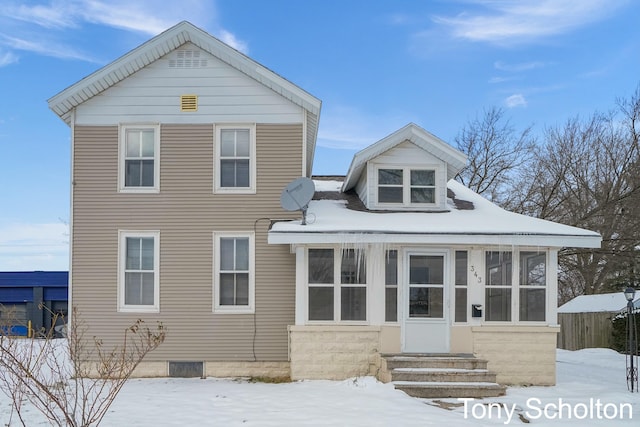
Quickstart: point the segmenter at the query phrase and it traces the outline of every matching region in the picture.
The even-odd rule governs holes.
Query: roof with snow
[[[613,293],[590,295],[582,295],[575,298],[558,308],[558,313],[575,313],[598,312],[619,312],[627,307],[627,301],[622,291]],[[634,307],[640,307],[640,297],[634,303]]]
[[[387,212],[350,209],[348,198],[338,197],[310,201],[308,209],[307,225],[302,225],[300,220],[275,223],[270,230],[268,241],[275,244],[316,243],[401,243],[521,245],[548,247],[600,247],[602,237],[595,232],[518,214],[504,210],[456,181],[450,180],[447,184],[449,196],[447,202],[451,210],[444,212]],[[334,181],[327,182],[316,181],[316,191],[336,191],[346,186]]]

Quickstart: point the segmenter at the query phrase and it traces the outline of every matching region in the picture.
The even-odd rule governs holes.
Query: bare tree
[[[630,100],[619,102],[619,110],[606,114],[595,114],[587,120],[576,118],[570,119],[562,126],[547,129],[543,146],[539,147],[528,166],[521,169],[512,191],[514,196],[507,207],[512,210],[530,215],[596,231],[602,235],[603,243],[601,249],[563,249],[559,255],[560,272],[559,277],[560,303],[579,295],[599,293],[617,289],[621,282],[635,280],[633,267],[638,259],[637,249],[640,244],[640,149],[638,142],[638,125],[640,114],[640,98],[638,90]]]
[[[456,147],[468,156],[469,164],[457,175],[456,179],[479,194],[492,201],[499,204],[507,203],[510,198],[512,181],[515,175],[522,166],[528,163],[533,152],[534,142],[530,127],[518,133],[504,116],[504,110],[495,107],[484,111],[482,118],[476,118],[463,127],[461,131],[455,139]]]
[[[100,340],[94,337],[92,341],[85,337],[86,328],[74,309],[67,339],[54,339],[54,330],[38,331],[38,338],[28,339],[15,337],[7,325],[0,329],[0,388],[12,401],[12,409],[21,424],[26,426],[23,409],[24,402],[28,402],[47,418],[52,425],[82,427],[99,425],[121,389],[145,356],[159,346],[165,340],[165,330],[160,322],[152,330],[140,319],[123,331],[123,342],[114,348],[105,348]]]

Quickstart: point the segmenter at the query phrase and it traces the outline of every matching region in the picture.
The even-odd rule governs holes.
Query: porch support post
[[[307,314],[306,274],[305,246],[294,246],[296,263],[296,281],[295,304],[295,325],[305,325]]]

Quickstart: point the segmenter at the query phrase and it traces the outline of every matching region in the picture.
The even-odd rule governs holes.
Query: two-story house
[[[299,378],[341,378],[374,373],[385,379],[383,353],[463,353],[486,358],[502,383],[554,384],[555,378],[557,251],[564,246],[595,247],[601,242],[598,234],[504,211],[451,179],[466,163],[465,155],[412,123],[356,154],[343,182],[316,182],[316,198],[309,204],[307,224],[302,224],[299,213],[284,211],[280,205],[281,191],[296,177],[310,177],[318,129],[321,102],[317,98],[187,22],[182,22],[49,99],[49,106],[71,127],[72,177],[70,304],[77,309],[88,329],[87,336],[99,336],[108,344],[118,344],[123,329],[138,318],[163,322],[168,332],[166,342],[146,358],[136,374],[163,376],[187,372],[211,376],[289,376]]]

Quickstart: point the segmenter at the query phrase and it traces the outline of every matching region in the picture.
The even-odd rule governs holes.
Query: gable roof
[[[627,308],[627,301],[622,291],[613,293],[590,295],[581,295],[569,301],[558,308],[558,313],[576,313],[599,312],[618,312]],[[640,297],[634,303],[634,307],[640,307]]]
[[[392,148],[406,141],[410,142],[439,158],[449,165],[447,179],[451,179],[466,165],[467,159],[466,155],[412,122],[402,128],[379,141],[356,153],[353,158],[342,187],[342,191],[348,191],[356,185],[360,176],[368,161],[382,154]]]
[[[188,42],[192,43],[215,57],[247,75],[302,108],[306,111],[307,151],[307,171],[310,176],[318,128],[321,105],[321,101],[294,84],[190,23],[186,21],[182,21],[119,58],[57,94],[48,100],[49,108],[67,123],[71,125],[71,113],[74,108],[130,76],[141,69]]]

